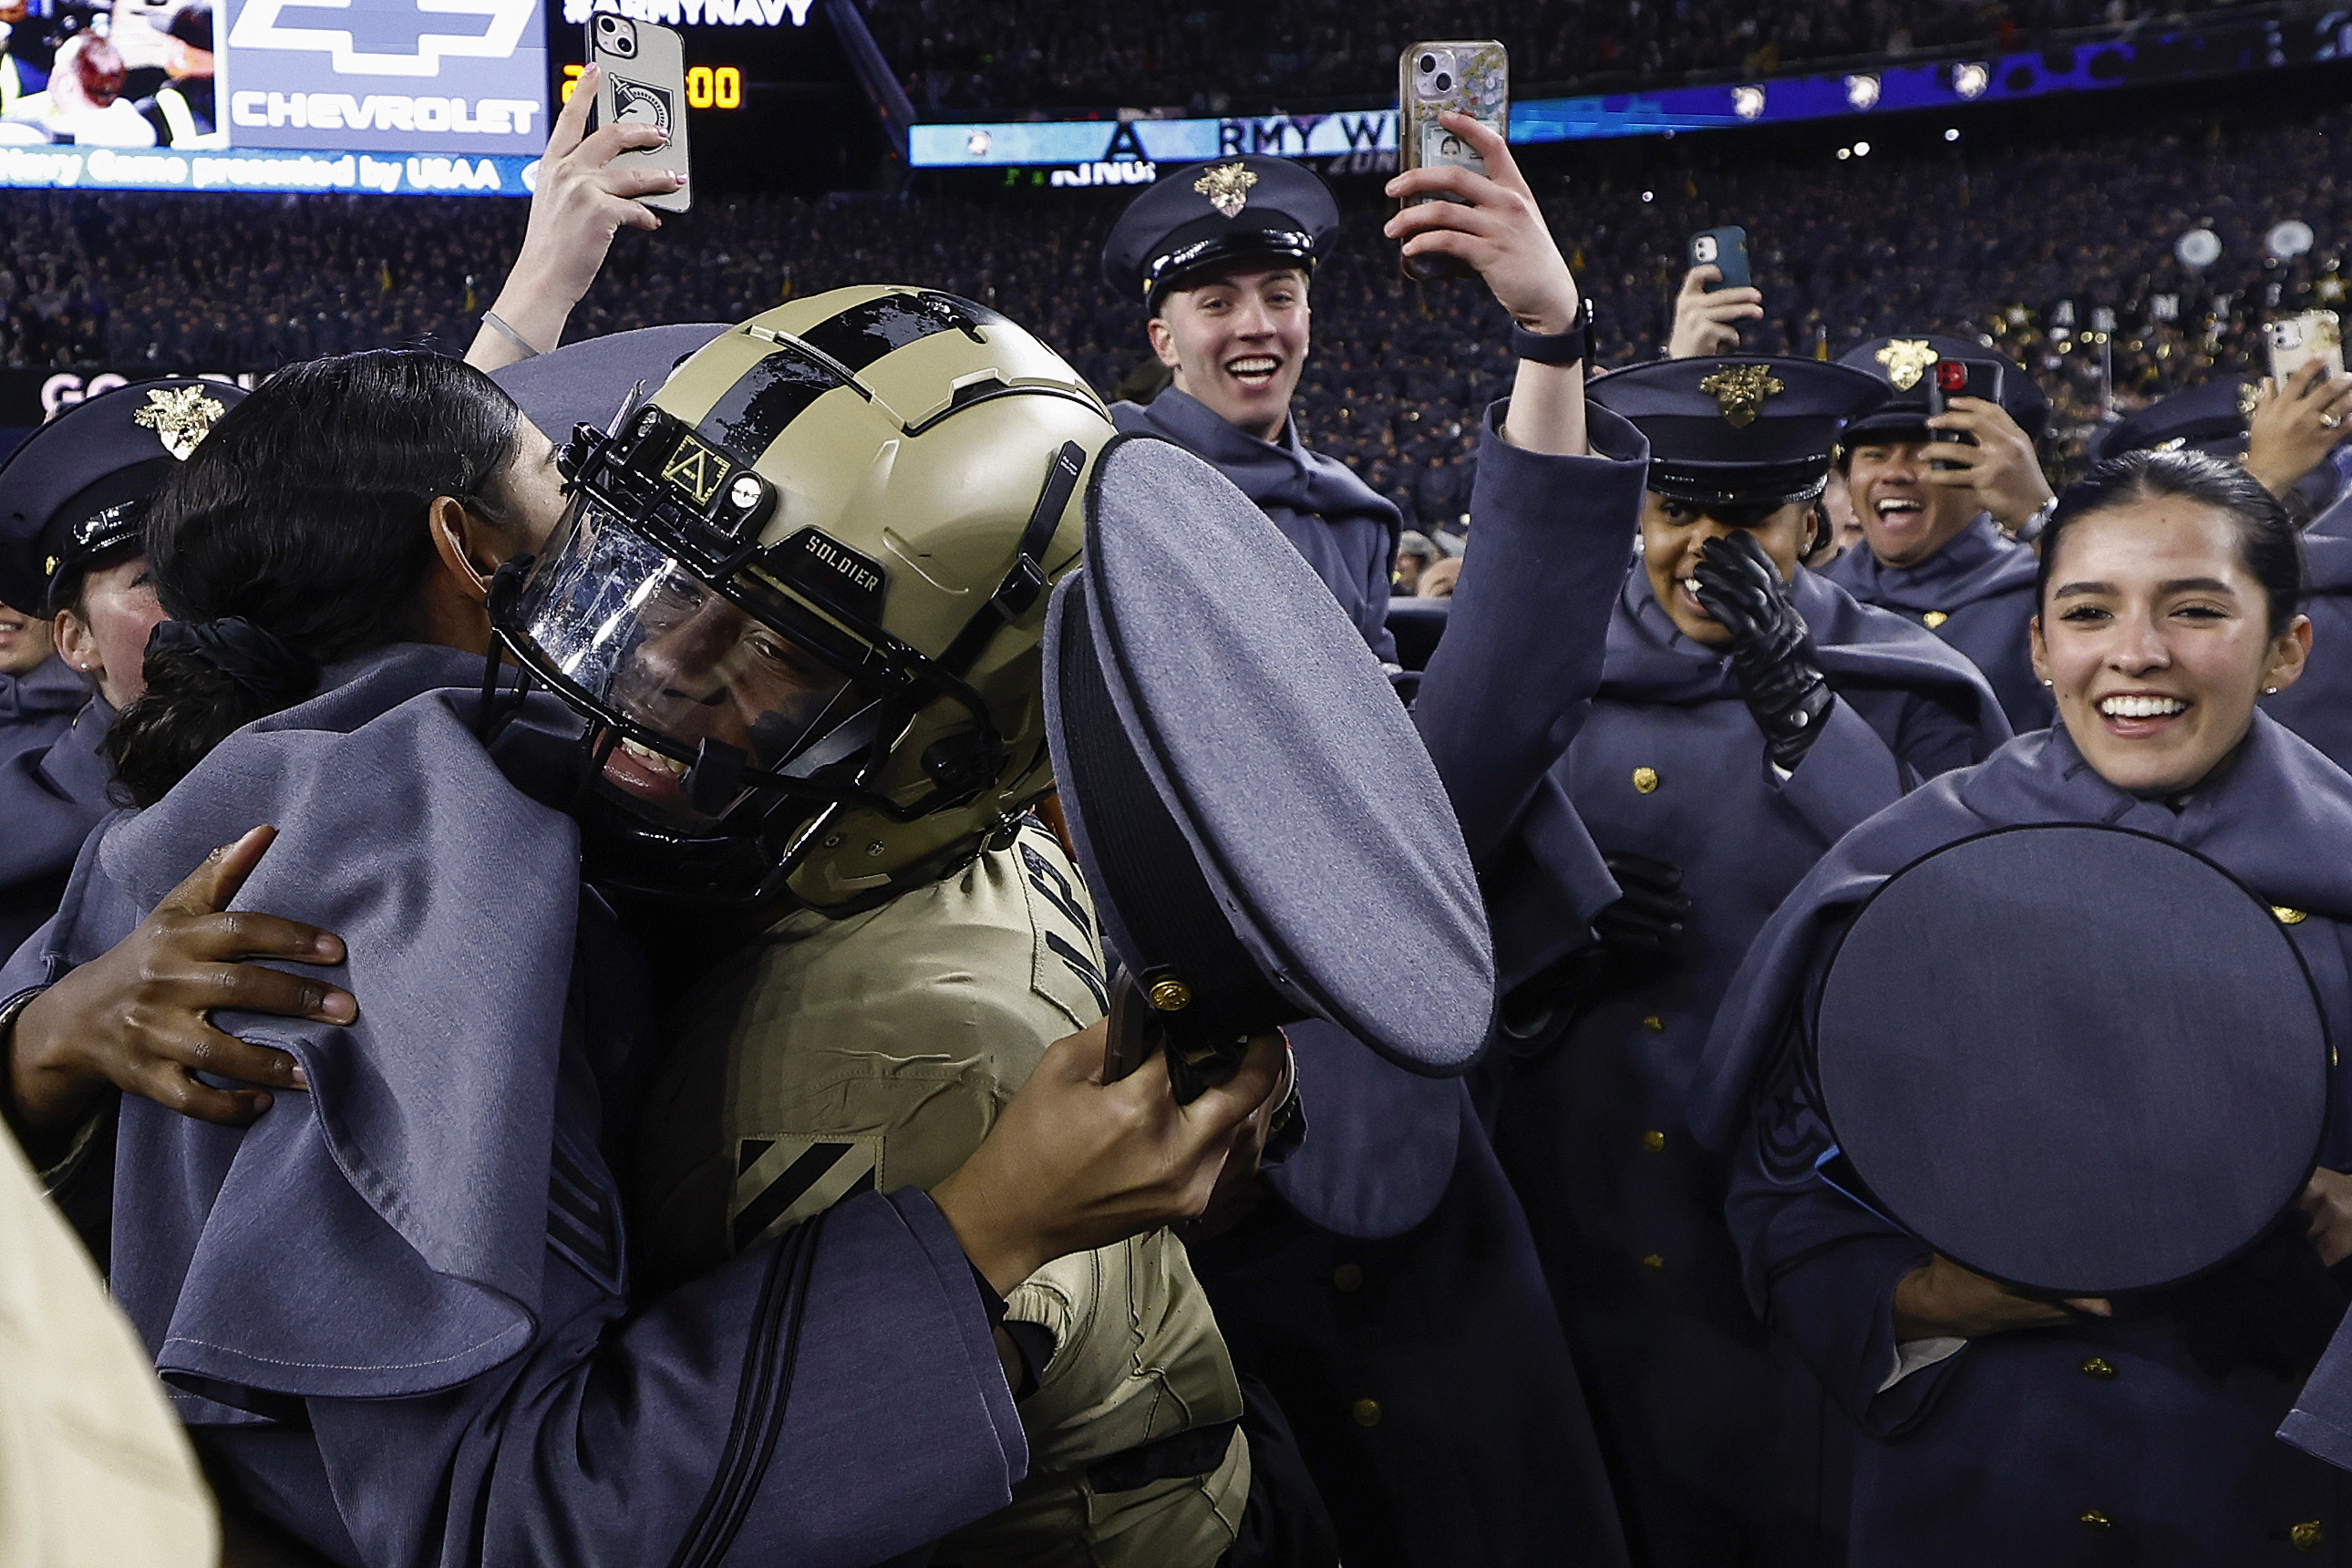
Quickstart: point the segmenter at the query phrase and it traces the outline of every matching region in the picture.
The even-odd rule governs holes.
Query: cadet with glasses
[[[2112,1300],[2024,1293],[1959,1265],[1832,1184],[1821,1163],[1835,1152],[1802,1046],[1802,1015],[1842,929],[1875,889],[1927,853],[2000,827],[2093,824],[2149,835],[2208,858],[2268,905],[2301,957],[2335,1037],[2352,1026],[2346,933],[2352,918],[2352,778],[2259,710],[2263,695],[2293,686],[2311,648],[2295,534],[2280,502],[2238,467],[2195,452],[2137,452],[2099,467],[2065,495],[2044,538],[2031,651],[2059,715],[2052,729],[2017,738],[1985,764],[1936,780],[1850,833],[1796,889],[1759,938],[1730,989],[1707,1048],[1696,1131],[1735,1166],[1728,1212],[1751,1300],[1859,1423],[1851,1562],[1868,1564],[2255,1562],[2343,1552],[2342,1478],[2273,1437],[2344,1306],[2345,1292],[2321,1270],[2352,1255],[2352,1152],[2342,1071],[2328,1072],[2329,1128],[2302,1199],[2309,1237],[2283,1228],[2244,1259],[2199,1284]],[[2130,964],[2136,928],[2170,914],[2109,891],[2082,909],[2083,938],[2110,967]],[[2059,1019],[2082,996],[2021,994],[1988,1004]],[[1970,970],[1997,978],[2027,962],[1994,942]],[[2220,1016],[2188,1023],[2190,1034],[2230,1028]]]
[[[512,783],[572,798],[570,714],[527,701],[491,754],[476,739],[491,573],[526,540],[513,499],[530,459],[511,403],[476,373],[432,355],[383,353],[296,368],[277,377],[164,501],[151,528],[160,592],[181,620],[159,638],[147,705],[117,732],[118,770],[149,809],[119,822],[84,854],[59,922],[9,966],[16,1124],[55,1138],[88,1112],[91,1085],[22,1059],[137,986],[141,957],[220,895],[221,858],[198,866],[195,847],[271,819],[286,841],[252,872],[248,900],[336,927],[350,942],[351,994],[321,1002],[317,968],[340,950],[308,926],[278,933],[311,967],[256,1005],[286,1016],[244,1028],[246,1055],[290,1054],[299,1075],[220,1053],[207,1066],[282,1089],[244,1131],[223,1131],[127,1098],[114,1175],[113,1282],[219,1472],[258,1510],[340,1562],[718,1561],[731,1552],[859,1563],[910,1550],[1004,1503],[1027,1452],[991,1331],[993,1303],[1047,1262],[1197,1212],[1237,1134],[1276,1079],[1270,1040],[1231,1083],[1180,1108],[1159,1065],[1105,1089],[1098,1032],[1051,1048],[978,1148],[934,1189],[864,1194],[656,1299],[635,1297],[621,1203],[636,1106],[658,1058],[635,965],[604,901],[579,883],[577,828]],[[845,1448],[839,1422],[873,1410]]]
[[[1842,1492],[1848,1430],[1804,1367],[1774,1350],[1738,1288],[1737,1260],[1721,1219],[1724,1172],[1688,1135],[1688,1103],[1713,1012],[1750,940],[1812,863],[1846,832],[1926,777],[1982,760],[2010,737],[1996,700],[1968,659],[1901,617],[1866,607],[1797,563],[1827,525],[1820,502],[1841,428],[1885,402],[1884,387],[1853,369],[1800,360],[1714,356],[1637,365],[1596,381],[1590,396],[1643,430],[1653,448],[1639,560],[1617,599],[1600,695],[1554,773],[1628,896],[1595,921],[1601,938],[1516,999],[1507,1055],[1496,1063],[1496,1146],[1526,1209],[1588,1388],[1635,1553],[1649,1563],[1812,1563],[1843,1531],[1821,1502]]]

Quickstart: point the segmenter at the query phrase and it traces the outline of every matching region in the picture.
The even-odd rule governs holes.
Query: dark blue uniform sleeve
[[[929,1197],[913,1191],[853,1199],[780,1245],[756,1247],[634,1317],[551,1249],[544,1310],[553,1326],[519,1358],[435,1396],[383,1400],[309,1399],[299,1405],[312,1441],[289,1445],[280,1426],[231,1424],[203,1427],[199,1440],[261,1507],[334,1556],[372,1565],[498,1568],[558,1563],[586,1568],[734,1563],[855,1568],[897,1556],[1003,1505],[1026,1462],[1025,1446],[964,1255]]]
[[[1499,434],[1507,403],[1496,404],[1485,422],[1471,504],[1472,533],[1444,634],[1420,684],[1414,719],[1449,793],[1475,863],[1485,870],[1508,838],[1552,764],[1566,750],[1599,683],[1612,605],[1633,559],[1648,460],[1647,442],[1629,422],[1588,404],[1591,457],[1540,456],[1512,446]]]
[[[1793,1071],[1785,1067],[1775,1088],[1759,1100],[1736,1155],[1727,1211],[1752,1305],[1769,1325],[1789,1339],[1825,1389],[1874,1437],[1895,1437],[1924,1417],[1952,1362],[1927,1366],[1880,1393],[1896,1362],[1892,1299],[1900,1280],[1933,1257],[1927,1246],[1833,1188],[1814,1166],[1832,1142]]]
[[[1395,664],[1399,658],[1394,635],[1386,625],[1395,556],[1392,549],[1369,565],[1359,626],[1370,651],[1382,664]]]

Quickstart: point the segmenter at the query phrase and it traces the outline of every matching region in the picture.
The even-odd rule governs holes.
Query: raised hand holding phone
[[[1478,153],[1486,173],[1457,165],[1408,169],[1389,182],[1385,193],[1403,204],[1383,228],[1388,238],[1401,241],[1405,259],[1448,258],[1483,279],[1505,310],[1526,331],[1549,337],[1568,333],[1580,320],[1582,297],[1530,188],[1500,133],[1476,120],[1448,110],[1439,115],[1439,123]],[[1583,456],[1588,450],[1582,394],[1584,364],[1553,365],[1522,360],[1503,434],[1517,446],[1551,455]]]
[[[637,198],[681,189],[685,176],[678,171],[616,163],[624,153],[659,146],[666,138],[656,127],[636,122],[609,123],[589,134],[589,113],[604,79],[600,68],[591,63],[555,121],[539,166],[523,243],[491,310],[523,343],[485,323],[465,356],[467,363],[487,372],[559,347],[570,312],[593,283],[621,226],[656,230],[662,220]]]

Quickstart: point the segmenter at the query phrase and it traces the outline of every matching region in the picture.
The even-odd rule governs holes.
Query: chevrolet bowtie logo
[[[360,5],[357,0],[247,0],[227,37],[233,50],[327,52],[338,74],[434,78],[445,58],[509,58],[512,56],[537,11],[536,0],[375,0]],[[320,27],[284,25],[284,12],[339,10],[352,14],[338,20],[366,28],[372,44],[391,26],[391,36],[414,38],[412,52],[395,53],[359,47],[352,26]],[[487,29],[477,34],[427,30],[443,16],[486,17]]]

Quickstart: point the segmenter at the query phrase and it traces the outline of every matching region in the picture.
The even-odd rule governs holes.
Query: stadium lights
[[[1859,141],[1854,144],[1853,149],[1854,155],[1858,157],[1867,156],[1871,150],[1870,143],[1866,141]]]
[[[1874,107],[1879,100],[1881,89],[1880,78],[1874,74],[1856,74],[1847,76],[1844,82],[1847,100],[1851,107],[1858,110],[1867,110]]]
[[[1762,117],[1766,105],[1766,89],[1761,85],[1735,87],[1731,92],[1735,112],[1742,120],[1753,121]]]
[[[1654,202],[1654,192],[1650,190],[1643,190],[1641,195],[1641,200],[1646,204]]]
[[[1853,154],[1851,147],[1842,147],[1836,150],[1835,157],[1842,162],[1850,159]]]
[[[1957,142],[1960,138],[1958,128],[1947,128],[1943,134],[1943,139],[1948,142]]]
[[[1983,63],[1962,63],[1955,68],[1953,79],[1954,91],[1964,100],[1973,100],[1983,94],[1989,85],[1990,78],[1989,67]]]

